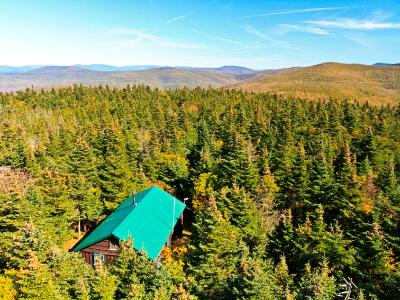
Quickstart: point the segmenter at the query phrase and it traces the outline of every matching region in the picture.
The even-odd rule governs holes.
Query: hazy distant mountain
[[[71,67],[77,67],[83,69],[98,71],[112,72],[119,71],[133,71],[160,68],[160,66],[154,65],[143,65],[121,66],[116,66],[101,64],[94,64],[84,65],[78,64]],[[6,66],[0,65],[0,73],[25,73],[45,67],[59,67],[57,66],[33,65],[14,67],[16,66]]]
[[[110,72],[114,71],[136,71],[143,70],[164,68],[168,68],[170,66],[148,65],[142,65],[120,66],[121,67],[116,66],[100,64],[83,65],[74,65],[77,67],[90,70],[99,71],[106,71]],[[221,73],[244,74],[248,74],[256,72],[251,69],[245,67],[237,66],[225,66],[214,68],[192,67],[176,66],[172,68],[183,70],[204,71]]]
[[[44,66],[44,67],[33,69],[27,72],[27,73],[34,74],[82,74],[97,74],[97,72],[95,71],[80,68],[76,66]]]
[[[343,99],[347,98],[364,102],[367,101],[372,104],[399,103],[400,99],[400,67],[394,66],[389,68],[384,66],[374,66],[351,64],[329,63],[326,63],[313,66],[298,68],[293,68],[260,72],[252,78],[229,86],[231,88],[239,88],[251,91],[262,91],[297,97],[305,99],[326,99],[331,98]]]
[[[94,64],[84,65],[78,64],[74,66],[84,69],[86,69],[96,71],[114,72],[117,71],[134,71],[152,69],[159,68],[162,66],[154,65],[141,65],[121,66],[116,66],[101,64]]]
[[[0,73],[25,73],[35,69],[43,67],[44,66],[38,65],[33,65],[21,66],[15,67],[17,66],[12,66],[0,65]]]
[[[400,63],[391,64],[389,63],[383,63],[379,62],[372,65],[375,66],[400,66]]]
[[[77,64],[72,66],[64,66],[67,67],[76,67],[82,69],[94,71],[111,72],[119,72],[136,71],[154,69],[164,68],[170,66],[148,65],[139,65],[121,66],[117,66],[102,64],[91,64],[85,65],[81,64]],[[185,70],[202,71],[206,71],[220,73],[245,74],[250,74],[256,72],[253,70],[245,67],[237,66],[225,66],[213,68],[194,67],[176,66],[175,69]],[[22,66],[18,67],[10,66],[0,66],[0,73],[25,73],[44,68],[45,67],[54,68],[58,68],[61,66],[56,66],[32,65],[27,66]]]
[[[124,72],[117,71],[97,71],[81,68],[77,66],[45,66],[45,67],[34,69],[24,73],[6,73],[0,74],[0,91],[12,91],[22,89],[29,87],[42,88],[64,86],[75,84],[94,85],[107,85],[120,87],[129,84],[142,84],[165,89],[171,89],[186,86],[191,88],[198,86],[205,87],[212,86],[217,87],[235,83],[245,78],[250,78],[253,74],[242,74],[224,73],[200,70],[169,68],[171,67]]]
[[[213,68],[208,68],[188,67],[176,67],[180,69],[192,70],[209,71],[209,72],[222,73],[241,74],[252,74],[256,72],[256,71],[245,67],[237,66],[221,66],[223,67]]]

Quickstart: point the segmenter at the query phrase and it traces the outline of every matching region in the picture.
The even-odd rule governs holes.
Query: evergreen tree
[[[78,238],[80,235],[82,221],[85,227],[88,222],[95,221],[102,211],[102,205],[99,196],[99,192],[95,185],[96,180],[95,173],[95,159],[87,144],[78,144],[71,153],[69,160],[69,173],[71,174],[70,185],[69,198],[74,201],[78,216],[77,224],[78,230]]]
[[[231,299],[232,295],[229,289],[229,284],[235,275],[237,263],[241,253],[247,249],[240,239],[240,234],[238,229],[231,225],[228,221],[221,219],[215,225],[211,225],[210,231],[207,237],[206,242],[199,245],[192,255],[195,256],[190,260],[194,263],[190,263],[188,272],[194,277],[194,281],[192,290],[195,294],[199,294],[202,298],[215,299]]]
[[[268,164],[264,163],[262,176],[260,179],[260,183],[257,189],[255,199],[257,209],[261,215],[261,222],[267,236],[274,228],[277,222],[278,217],[278,213],[275,208],[276,208],[275,198],[276,194],[279,190],[279,188],[275,181],[275,179],[269,168]]]
[[[306,213],[304,206],[310,202],[308,190],[309,182],[308,169],[305,150],[301,144],[294,151],[294,156],[292,160],[289,155],[284,155],[282,163],[286,166],[279,172],[277,174],[278,183],[280,188],[278,194],[278,198],[277,205],[279,209],[291,209],[293,215],[293,219],[295,224],[304,220]]]
[[[308,299],[327,300],[334,299],[336,294],[336,289],[335,278],[329,274],[329,269],[327,263],[323,262],[320,268],[313,270],[309,264],[306,265],[305,271],[305,275],[303,276],[299,285],[299,290],[297,294],[299,295],[298,299]]]
[[[269,300],[282,299],[286,299],[284,293],[280,290],[274,268],[271,262],[263,260],[259,258],[254,258],[244,255],[238,262],[236,275],[234,277],[229,289],[232,291],[232,298],[239,299],[264,299]]]
[[[341,222],[345,230],[353,231],[354,229],[359,230],[362,228],[355,228],[355,221],[361,221],[356,225],[362,226],[362,221],[357,217],[361,202],[361,193],[355,178],[355,169],[354,162],[351,155],[350,150],[347,144],[341,147],[334,163],[335,167],[335,177],[337,186],[334,201],[332,201],[332,210],[327,211],[327,213]]]
[[[132,240],[130,240],[122,244],[120,252],[117,258],[113,264],[110,271],[111,275],[115,276],[117,285],[115,296],[118,299],[152,299],[158,295],[162,294],[170,299],[174,291],[174,286],[168,273],[162,268],[159,270],[155,269],[148,259],[146,253],[138,253],[132,246]]]
[[[335,222],[335,218],[331,213],[334,208],[332,204],[335,198],[335,181],[333,177],[332,171],[327,161],[325,154],[322,152],[314,158],[310,170],[310,180],[309,189],[310,201],[307,206],[307,211],[312,215],[316,208],[320,205],[324,207],[326,214],[325,220],[331,224]]]
[[[126,179],[131,178],[132,170],[127,166],[126,157],[126,153],[120,138],[112,131],[107,129],[98,136],[96,143],[96,148],[98,156],[101,161],[97,168],[99,185],[101,191],[100,198],[103,202],[106,210],[109,211],[116,206],[116,204],[128,194],[129,194],[128,188],[129,184]]]
[[[254,161],[254,150],[250,141],[247,141],[237,134],[232,135],[234,136],[229,136],[224,142],[221,151],[221,161],[218,169],[218,174],[221,180],[221,185],[231,186],[229,183],[235,183],[242,187],[244,187],[250,191],[254,191],[257,185],[259,178],[259,172]]]

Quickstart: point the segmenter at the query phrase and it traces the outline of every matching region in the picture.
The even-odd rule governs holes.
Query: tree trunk
[[[81,221],[80,212],[78,215],[78,239],[80,239],[81,235]]]

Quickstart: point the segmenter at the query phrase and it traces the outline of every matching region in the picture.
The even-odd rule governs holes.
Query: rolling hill
[[[76,67],[81,69],[104,72],[114,72],[137,71],[144,70],[165,68],[171,66],[149,65],[137,65],[117,66],[102,64],[77,64],[69,67]],[[246,74],[254,73],[256,71],[245,67],[237,66],[225,66],[213,68],[198,67],[175,66],[172,68],[183,70],[202,71],[206,71],[218,73]],[[28,73],[40,69],[47,67],[60,67],[58,66],[34,65],[18,66],[14,66],[0,65],[0,73]]]
[[[297,67],[284,69],[256,71],[244,67],[232,66],[225,66],[217,68],[167,67],[143,66],[143,70],[120,71],[140,66],[115,67],[106,65],[47,66],[43,67],[28,66],[13,73],[0,73],[0,91],[6,92],[18,90],[33,86],[35,88],[44,88],[65,86],[73,84],[96,85],[106,85],[120,87],[130,84],[143,84],[163,89],[172,89],[185,86],[190,88],[197,87],[220,87],[235,88],[257,92],[267,92],[307,99],[324,99],[331,98],[356,100],[362,102],[367,101],[372,104],[398,104],[400,100],[400,66],[362,65],[354,64],[325,63],[308,67]]]
[[[223,72],[199,69],[180,69],[168,67],[135,71],[98,71],[86,69],[76,66],[47,66],[40,68],[34,69],[24,73],[4,73],[0,74],[0,91],[6,92],[18,90],[33,86],[35,88],[43,88],[65,86],[74,84],[95,85],[107,85],[120,87],[129,84],[143,84],[163,89],[172,89],[185,86],[191,88],[199,86],[204,87],[212,86],[219,87],[238,82],[244,78],[249,79],[254,73],[232,72]]]
[[[269,92],[289,96],[312,99],[326,99],[331,97],[341,99],[346,98],[363,102],[367,101],[372,104],[398,104],[400,100],[400,67],[396,66],[372,66],[353,64],[325,63],[318,65],[300,68],[293,68],[262,72],[258,73],[254,78],[230,85],[229,88],[238,88],[250,91]]]

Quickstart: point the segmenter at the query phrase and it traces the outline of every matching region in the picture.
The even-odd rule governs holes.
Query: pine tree
[[[10,268],[33,269],[37,266],[40,265],[46,261],[48,257],[50,249],[52,245],[48,240],[48,238],[43,231],[35,227],[34,223],[28,223],[18,231],[15,235],[13,243],[12,249],[4,254],[7,259],[7,267]]]
[[[26,168],[28,164],[28,152],[25,146],[20,143],[18,143],[16,147],[13,150],[10,156],[5,160],[5,164],[7,164],[15,168]]]
[[[325,211],[325,221],[331,224],[335,222],[335,217],[331,213],[334,209],[332,203],[335,198],[335,187],[336,189],[335,181],[333,177],[333,172],[328,164],[325,154],[321,150],[321,153],[315,157],[312,161],[312,165],[310,169],[310,179],[309,190],[310,200],[307,204],[307,212],[312,216],[319,205],[322,205]]]
[[[275,200],[276,194],[279,190],[279,188],[275,181],[275,178],[271,172],[267,163],[264,163],[263,169],[263,173],[260,179],[260,184],[258,185],[255,198],[256,206],[261,215],[261,222],[267,236],[272,231],[277,223],[278,216],[278,212],[276,210],[276,205]]]
[[[295,231],[292,222],[292,218],[290,210],[286,214],[282,214],[279,216],[280,220],[276,227],[270,234],[266,252],[267,252],[267,257],[272,257],[275,263],[278,263],[282,256],[287,257],[290,263],[295,260],[292,251],[296,248],[295,243]]]
[[[263,299],[267,300],[284,299],[286,298],[281,291],[281,287],[278,286],[277,279],[274,268],[271,262],[263,260],[259,258],[255,258],[245,255],[237,262],[237,272],[232,281],[229,288],[232,292],[232,298],[237,299]]]
[[[262,216],[254,200],[250,198],[250,195],[244,189],[234,185],[232,189],[224,188],[221,192],[221,196],[217,202],[221,212],[235,227],[239,228],[243,239],[251,251],[264,246],[266,241],[266,234],[262,227]]]
[[[97,168],[99,185],[101,193],[99,198],[103,201],[106,211],[109,211],[115,207],[117,203],[129,193],[128,188],[131,185],[126,181],[133,176],[131,176],[132,170],[128,168],[127,163],[125,150],[120,138],[112,131],[107,129],[97,137],[96,146],[98,156],[101,161]]]
[[[221,181],[221,185],[231,186],[231,183],[235,183],[242,187],[244,187],[250,191],[255,191],[259,178],[259,172],[255,163],[255,156],[253,146],[250,141],[247,141],[237,134],[234,134],[224,141],[221,151],[221,161],[218,170],[218,174]]]
[[[246,248],[240,238],[239,230],[224,219],[220,219],[214,225],[210,225],[210,229],[205,239],[196,247],[191,255],[188,272],[194,278],[194,282],[191,288],[194,293],[199,295],[203,298],[222,299],[231,299],[231,294],[228,288],[231,281],[235,274],[236,266],[241,254]]]
[[[94,157],[88,145],[82,143],[77,145],[71,153],[68,163],[68,170],[70,174],[70,185],[69,198],[74,201],[78,216],[77,224],[78,230],[78,238],[80,237],[81,229],[81,224],[83,223],[85,228],[88,223],[96,220],[102,211],[102,205],[99,196],[99,192],[95,185],[96,180],[95,169],[96,166]]]
[[[54,277],[46,265],[42,267],[35,269],[30,272],[25,276],[21,277],[17,282],[18,296],[22,299],[30,299],[34,300],[49,299],[68,299],[68,296],[58,287]]]
[[[289,271],[285,256],[281,256],[278,263],[275,268],[275,273],[277,285],[279,286],[279,293],[281,294],[282,298],[289,300],[295,299],[294,286],[294,277]]]
[[[336,294],[336,289],[335,278],[330,275],[329,267],[325,261],[323,261],[320,267],[313,270],[310,265],[311,264],[306,264],[304,277],[302,277],[299,285],[299,289],[297,294],[299,295],[298,299],[306,299],[327,300],[334,299]]]
[[[356,251],[351,245],[351,240],[346,239],[342,231],[338,226],[331,226],[328,228],[324,221],[324,213],[322,207],[318,207],[316,213],[317,219],[312,223],[308,218],[305,223],[298,227],[294,239],[296,246],[298,255],[295,259],[296,263],[299,267],[310,262],[312,267],[317,267],[318,265],[324,263],[320,260],[324,258],[329,265],[332,271],[335,275],[340,276],[344,273],[349,271],[355,262]]]
[[[146,253],[138,253],[132,246],[132,240],[128,240],[120,245],[120,252],[113,264],[110,270],[111,275],[115,276],[117,285],[115,296],[118,299],[138,299],[142,298],[147,299],[152,299],[159,294],[164,294],[165,297],[170,298],[175,290],[170,276],[164,268],[157,270],[148,259]]]
[[[354,222],[360,208],[361,200],[361,193],[357,183],[355,180],[355,166],[348,145],[346,144],[341,147],[334,163],[335,167],[335,178],[337,186],[335,199],[332,202],[332,209],[327,212],[331,217],[336,219],[343,225],[345,230],[350,229],[354,230],[355,229],[359,230],[361,228],[355,228],[355,224]],[[358,225],[363,226],[360,221]]]
[[[92,283],[92,287],[91,298],[96,299],[108,300],[112,300],[115,299],[114,297],[116,290],[117,286],[116,285],[116,277],[110,274],[109,270],[102,266],[100,268],[96,269],[97,273],[93,282]]]
[[[308,187],[309,185],[308,164],[305,151],[302,145],[300,145],[293,151],[294,155],[293,159],[288,155],[284,155],[284,161],[282,161],[285,167],[277,173],[277,178],[280,189],[278,193],[277,206],[280,209],[291,209],[293,216],[293,220],[295,224],[304,220],[306,212],[304,207],[309,201]]]

